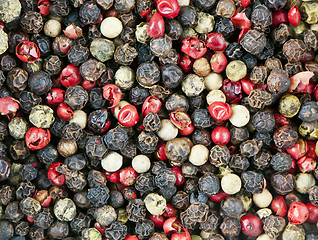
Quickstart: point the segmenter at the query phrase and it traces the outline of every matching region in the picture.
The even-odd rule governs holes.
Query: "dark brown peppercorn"
[[[160,119],[158,115],[159,114],[153,113],[148,113],[143,120],[143,126],[146,131],[157,131],[159,130],[161,125],[160,124]]]
[[[0,121],[0,141],[2,141],[6,139],[9,134],[7,123],[4,121]]]
[[[128,13],[132,11],[132,10],[135,6],[135,0],[114,0],[114,5],[115,9],[121,13]]]
[[[126,43],[126,44],[118,46],[115,51],[114,56],[114,61],[121,65],[130,65],[138,55],[138,54],[137,50],[133,47],[128,44],[130,43]]]
[[[298,138],[298,134],[297,132],[292,126],[288,125],[284,125],[276,129],[275,133],[274,134],[274,142],[277,147],[283,149],[290,148],[297,142]]]
[[[232,127],[230,130],[230,134],[231,138],[230,142],[234,145],[238,145],[249,138],[249,133],[247,129],[243,127],[242,128],[236,127]]]
[[[167,35],[165,34],[157,38],[153,38],[150,42],[150,47],[153,54],[158,57],[163,57],[168,56],[172,48],[172,39]]]
[[[117,151],[123,149],[127,145],[128,141],[128,135],[126,131],[122,128],[118,127],[108,131],[104,138],[104,142],[105,142],[108,148],[108,149]]]
[[[189,104],[187,98],[183,95],[175,93],[174,92],[166,101],[165,106],[168,111],[172,112],[176,111],[187,112],[189,107]]]
[[[275,45],[282,45],[288,40],[292,37],[293,32],[290,26],[284,23],[281,23],[279,26],[274,29],[273,30],[271,34],[273,41]]]
[[[7,85],[10,89],[11,91],[16,92],[20,92],[24,90],[27,87],[28,73],[24,70],[20,68],[14,68],[8,73],[6,81]]]
[[[96,22],[100,16],[101,12],[97,5],[94,1],[87,1],[81,6],[79,11],[79,15],[81,22],[85,24],[85,25],[92,24]]]
[[[190,27],[192,28],[196,26],[198,22],[199,17],[198,13],[195,9],[194,7],[190,6],[183,6],[180,8],[180,12],[178,16],[179,20],[179,23],[184,27]]]
[[[251,139],[253,140],[246,140],[245,142],[241,143],[240,147],[240,151],[243,156],[248,157],[252,157],[256,155],[261,149],[263,145],[262,141],[259,141],[255,139]]]
[[[153,153],[156,150],[159,139],[153,132],[146,132],[144,131],[140,133],[137,138],[137,146],[140,151],[145,154]]]
[[[144,87],[151,87],[155,84],[160,80],[160,71],[158,65],[154,62],[144,62],[138,66],[136,73],[136,78],[140,85],[141,85]]]
[[[267,79],[268,71],[267,67],[263,66],[255,66],[250,74],[250,80],[256,84],[257,84],[261,85],[265,83],[266,79]]]
[[[263,150],[254,156],[252,162],[256,169],[263,170],[267,169],[270,165],[271,157],[272,157],[271,153],[267,150]]]
[[[5,212],[5,218],[11,222],[16,223],[20,221],[24,216],[24,215],[19,208],[19,202],[17,201],[12,201],[14,202],[10,202],[6,207]]]
[[[306,46],[302,40],[298,39],[290,39],[290,40],[283,44],[283,52],[285,56],[288,61],[292,61],[296,62],[301,60],[304,56],[306,50]]]
[[[235,171],[238,172],[243,172],[247,170],[250,165],[249,160],[245,157],[239,154],[233,154],[229,162],[229,167]]]
[[[7,185],[4,185],[0,187],[0,204],[2,205],[6,205],[11,201],[13,200],[14,196],[13,188],[12,187]]]
[[[5,180],[9,177],[11,170],[11,164],[6,161],[7,160],[1,159],[0,160],[0,181],[4,181]]]
[[[251,22],[256,26],[263,30],[264,30],[272,24],[272,14],[270,10],[264,5],[260,4],[256,5],[258,6],[255,6],[251,15]]]
[[[29,230],[29,226],[28,222],[24,221],[20,221],[15,227],[15,233],[20,236],[26,236],[28,234]]]
[[[267,79],[267,82],[268,90],[273,93],[282,93],[288,90],[288,89],[290,85],[290,81],[288,76],[284,70],[278,69],[273,69]]]
[[[38,33],[42,30],[43,26],[43,21],[42,16],[40,13],[32,11],[28,11],[30,12],[27,12],[23,15],[22,16],[20,20],[21,27],[28,33]]]
[[[39,227],[44,229],[48,229],[52,224],[54,219],[53,218],[52,214],[51,214],[49,209],[48,208],[44,208],[42,211],[36,214],[35,213],[34,220],[34,224]]]
[[[259,111],[253,116],[252,120],[252,124],[256,131],[263,133],[270,132],[274,129],[275,125],[275,118],[273,113],[267,110],[263,110],[265,111]]]
[[[264,89],[255,89],[251,91],[248,97],[248,101],[249,105],[253,108],[262,109],[271,104],[272,104],[272,98],[271,94]]]
[[[313,186],[315,187],[310,188],[308,192],[309,196],[309,199],[312,204],[316,206],[318,206],[318,186]]]
[[[198,129],[194,131],[192,135],[192,141],[194,145],[201,144],[207,147],[209,147],[211,144],[212,143],[211,136],[210,132],[206,130],[200,130]]]
[[[63,137],[68,140],[78,141],[82,135],[83,133],[82,129],[78,124],[73,122],[66,125],[63,129]]]
[[[184,212],[183,211],[180,215],[181,220],[185,228],[193,229],[193,227],[199,223],[202,223],[206,221],[208,216],[209,210],[209,208],[207,204],[200,202],[194,202],[196,203],[192,203]]]
[[[29,182],[22,182],[17,186],[16,193],[16,198],[17,200],[21,200],[27,197],[32,197],[35,192],[35,185],[33,183]]]
[[[169,160],[173,162],[180,163],[185,161],[188,157],[189,156],[192,145],[192,143],[188,138],[182,137],[184,138],[176,138],[171,140],[167,142],[165,148],[165,152]]]
[[[68,61],[75,66],[78,66],[86,61],[89,57],[89,53],[90,53],[88,48],[79,44],[77,45],[72,45],[69,50],[67,54],[68,58]]]
[[[97,81],[102,75],[106,70],[106,66],[102,63],[94,59],[89,59],[89,60],[83,63],[80,67],[80,73],[82,77],[86,80],[93,81]]]
[[[222,224],[220,226],[221,231],[225,237],[230,238],[234,238],[238,236],[241,230],[241,226],[240,222],[236,219],[228,217],[225,217],[223,220]]]
[[[183,191],[178,191],[172,198],[171,202],[173,206],[177,208],[178,209],[185,209],[189,206],[190,198],[189,194]]]
[[[218,193],[220,189],[220,181],[218,177],[212,173],[208,172],[209,173],[206,173],[200,178],[198,183],[199,185],[199,189],[204,193],[209,196],[214,195]]]
[[[65,239],[65,237],[69,235],[69,227],[68,223],[59,221],[55,221],[48,230],[47,234],[53,239]]]
[[[265,61],[265,67],[270,70],[279,69],[283,69],[282,64],[280,59],[273,57],[269,58]]]
[[[253,171],[242,172],[241,178],[243,182],[244,188],[245,188],[247,192],[249,192],[253,194],[260,193],[264,190],[265,184],[265,179],[263,175],[263,174]]]
[[[239,199],[235,197],[227,197],[226,199],[222,201],[220,206],[221,210],[221,211],[224,215],[229,217],[236,218],[240,217],[243,213],[244,211],[244,207],[243,202]]]
[[[256,30],[249,30],[244,36],[240,42],[240,43],[245,50],[250,53],[254,55],[256,55],[262,52],[266,45],[266,38],[265,34]]]
[[[269,237],[274,239],[278,238],[282,231],[284,230],[286,223],[285,219],[282,217],[271,215],[266,218],[265,218],[263,227],[265,232]]]
[[[7,72],[11,70],[15,67],[16,67],[17,64],[15,59],[11,55],[8,54],[4,55],[1,59],[0,63],[1,69],[2,71]]]
[[[283,173],[276,173],[272,175],[271,180],[271,185],[276,192],[281,195],[285,195],[293,190],[295,185],[295,178],[292,174],[285,172],[281,172]]]
[[[230,153],[227,147],[225,146],[219,145],[215,145],[215,146],[211,148],[210,153],[210,160],[211,164],[212,164],[217,167],[223,166],[228,164],[230,159]]]

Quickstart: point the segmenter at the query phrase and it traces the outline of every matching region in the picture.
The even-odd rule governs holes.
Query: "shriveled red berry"
[[[64,184],[65,182],[65,175],[58,172],[56,168],[65,164],[61,163],[62,162],[53,162],[50,166],[47,173],[48,178],[51,180],[53,184],[60,186]]]
[[[194,37],[192,37],[190,36],[183,40],[182,43],[181,51],[186,54],[195,59],[197,59],[203,56],[207,51],[207,49],[205,45],[205,42]]]
[[[147,32],[150,37],[155,38],[159,37],[163,35],[165,30],[165,25],[163,17],[157,12],[155,12],[151,18],[149,22],[149,24],[147,28]]]
[[[207,35],[207,39],[206,44],[207,47],[212,49],[214,51],[224,51],[226,48],[226,43],[224,38],[222,34],[220,33],[211,33]]]
[[[19,102],[15,98],[9,97],[4,97],[0,98],[0,111],[1,115],[5,115],[10,119],[16,116],[17,112],[19,109]]]
[[[176,177],[176,180],[175,185],[178,186],[182,185],[185,181],[185,177],[184,177],[180,168],[176,167],[170,169],[175,173]],[[170,215],[169,217],[171,217]]]
[[[76,39],[80,37],[82,37],[82,28],[74,24],[69,24],[71,25],[68,25],[64,31],[63,31],[66,36],[71,39]]]
[[[39,13],[44,16],[50,15],[48,14],[50,13],[49,9],[51,5],[52,4],[48,1],[50,0],[39,0],[37,4],[38,9],[40,10]]]
[[[307,206],[301,202],[292,202],[290,206],[288,212],[288,219],[291,224],[293,224],[298,225],[303,223],[308,219],[309,215],[309,211]]]
[[[58,105],[57,109],[57,113],[58,117],[64,120],[64,121],[68,121],[73,117],[74,113],[73,111],[66,103],[62,102],[62,103]]]
[[[145,116],[149,113],[158,113],[161,107],[162,103],[159,99],[154,96],[150,96],[146,98],[142,106],[142,115]]]
[[[276,214],[277,215],[281,217],[285,216],[287,212],[287,205],[283,197],[281,196],[277,196],[272,200],[271,207],[272,209]]]
[[[65,90],[58,88],[52,88],[46,95],[46,99],[48,104],[51,105],[56,106],[60,104],[64,101],[65,95]]]
[[[178,62],[179,66],[181,67],[184,72],[189,72],[193,69],[192,68],[194,62],[194,59],[190,59],[192,58],[186,54],[182,54]]]
[[[79,71],[79,68],[75,66],[70,64],[71,65],[69,65],[63,69],[60,75],[60,80],[61,84],[65,87],[75,86],[76,85],[80,82],[81,82],[82,78]]]
[[[303,156],[305,157],[300,158],[297,162],[297,165],[301,172],[306,173],[306,172],[310,172],[314,170],[315,170],[317,164],[316,160],[313,159],[309,157]]]
[[[122,184],[126,186],[130,186],[134,184],[138,175],[135,170],[131,167],[127,167],[125,168],[120,170],[119,173],[119,180]]]
[[[312,141],[307,141],[308,146],[308,150],[306,154],[307,157],[310,157],[315,160],[318,160],[315,150],[316,144],[316,142]]]
[[[287,152],[292,158],[297,160],[301,158],[307,153],[308,149],[308,145],[306,141],[302,139],[298,139],[298,140],[294,146],[290,148],[286,149]]]
[[[241,218],[241,227],[242,233],[243,233],[248,236],[257,236],[261,234],[263,230],[262,221],[255,215],[251,214],[247,214],[242,217]]]
[[[30,150],[38,150],[43,148],[46,146],[47,146],[51,139],[51,135],[49,130],[35,127],[31,127],[26,133],[25,137],[25,141],[27,146]]]
[[[117,106],[119,104],[122,94],[121,89],[117,86],[114,84],[108,84],[103,87],[103,97],[108,100],[110,104],[109,108],[113,108]]]
[[[175,111],[170,113],[170,119],[173,124],[179,129],[183,130],[186,127],[191,123],[191,119],[190,117],[187,113],[179,111]]]
[[[32,63],[39,59],[40,55],[40,52],[38,47],[34,42],[28,41],[21,41],[16,47],[16,56],[22,61],[28,63]]]

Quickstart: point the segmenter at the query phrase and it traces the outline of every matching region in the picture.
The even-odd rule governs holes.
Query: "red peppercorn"
[[[247,7],[250,3],[251,0],[240,0],[241,7]]]
[[[191,122],[191,118],[190,117],[187,113],[179,111],[175,111],[170,113],[170,119],[171,121],[177,128],[182,130],[183,129],[188,126]]]
[[[285,117],[278,113],[274,113],[275,120],[276,126],[277,127],[278,127],[285,125],[289,125],[291,123],[289,119]]]
[[[165,153],[165,144],[166,146],[165,142],[160,142],[157,147],[157,149],[155,153],[155,155],[156,159],[161,160],[166,160],[168,159]]]
[[[228,103],[236,103],[240,101],[242,97],[242,89],[240,81],[232,81],[228,79],[227,79],[223,81],[222,90],[225,95],[226,95],[226,99]]]
[[[161,215],[151,215],[150,213],[149,217],[151,221],[152,220],[155,226],[155,228],[162,228],[165,221],[165,217]]]
[[[218,101],[216,101],[209,105],[208,109],[212,117],[217,120],[222,121],[227,120],[232,114],[232,110],[229,104],[227,103],[222,102]]]
[[[217,194],[210,196],[210,198],[209,199],[214,202],[220,202],[227,198],[227,197],[231,196],[231,195],[224,192],[225,191],[220,190]]]
[[[109,108],[113,108],[117,106],[119,104],[122,94],[122,93],[119,87],[113,84],[108,84],[103,87],[103,97],[109,101],[110,103],[110,104]]]
[[[309,211],[309,213],[308,222],[313,223],[317,223],[318,221],[318,207],[314,205],[311,203],[307,203],[306,205]]]
[[[288,17],[286,12],[284,11],[286,10],[281,9],[280,10],[274,11],[272,15],[272,23],[271,27],[274,28],[276,28],[279,24],[284,23],[288,23]]]
[[[97,85],[97,81],[95,81],[83,80],[81,84],[82,86],[85,90],[89,90],[96,87]]]
[[[297,160],[304,156],[307,153],[308,149],[308,145],[306,141],[302,139],[299,139],[293,147],[286,149],[287,153],[293,158]]]
[[[288,212],[288,219],[291,224],[293,224],[298,225],[303,223],[307,220],[309,216],[309,212],[308,207],[304,204],[300,202],[292,202],[290,206]]]
[[[312,158],[304,156],[305,157],[300,158],[297,162],[297,165],[301,172],[305,173],[307,172],[311,172],[311,171],[315,170],[316,164],[317,166],[316,160],[313,160]]]
[[[81,28],[78,26],[74,24],[71,24],[67,26],[65,30],[63,30],[64,33],[68,38],[72,39],[76,39],[80,37],[82,37],[82,28]]]
[[[316,144],[316,142],[312,141],[307,141],[308,149],[307,154],[306,152],[306,156],[311,158],[315,160],[318,160],[315,150]]]
[[[108,181],[115,183],[118,183],[120,179],[119,172],[111,172],[105,171],[104,173]]]
[[[181,233],[177,232],[179,233],[173,233],[171,237],[171,240],[191,240],[191,237],[188,231],[187,230]]]
[[[9,120],[14,117],[19,109],[19,102],[15,99],[11,97],[4,97],[0,98],[0,111],[1,115],[5,115],[7,116]]]
[[[130,104],[125,106],[119,111],[118,117],[118,121],[124,126],[127,127],[131,127],[137,124],[139,120],[139,116],[136,107]]]
[[[27,146],[30,150],[38,150],[44,148],[50,142],[51,136],[50,132],[47,128],[46,130],[41,128],[33,127],[31,127],[26,133],[25,137],[25,141]]]
[[[166,235],[171,235],[169,234],[175,233],[181,231],[182,228],[183,230],[183,227],[179,221],[178,221],[176,217],[171,217],[165,221],[163,227],[163,229]]]
[[[150,37],[155,38],[159,37],[163,35],[165,30],[165,25],[163,17],[157,12],[155,12],[151,18],[149,22],[149,24],[147,28],[147,32]]]
[[[50,179],[53,184],[60,186],[64,184],[65,182],[65,176],[66,175],[62,174],[55,169],[59,166],[65,165],[63,163],[59,162],[53,162],[50,166],[47,172],[47,175],[49,179]]]
[[[57,113],[58,117],[65,121],[68,121],[73,117],[74,113],[73,111],[68,105],[63,102],[57,107]]]
[[[251,214],[247,214],[242,217],[241,218],[241,227],[242,233],[248,236],[257,236],[261,234],[263,230],[262,223],[262,221],[255,215]]]
[[[294,173],[296,170],[296,162],[293,158],[292,161],[292,163],[290,169],[286,172],[290,173]]]
[[[27,221],[32,224],[34,223],[34,218],[32,217],[26,216]]]
[[[171,203],[167,203],[166,205],[166,209],[164,213],[163,212],[163,216],[167,218],[176,217],[178,216],[178,211]]]
[[[284,217],[286,215],[287,211],[287,205],[283,197],[281,196],[276,196],[272,201],[271,206],[271,210],[272,208],[273,212],[275,212],[277,216]]]
[[[0,29],[4,30],[2,29],[4,29],[4,25],[1,21],[0,24]]]
[[[179,133],[184,136],[187,136],[191,134],[194,130],[194,125],[191,123],[188,125],[183,129],[179,129]]]
[[[207,39],[206,44],[207,47],[212,49],[214,51],[224,51],[226,48],[226,43],[224,38],[222,34],[220,33],[211,33],[207,35]]]
[[[99,225],[101,224],[97,222],[95,222],[94,227],[103,235],[104,235],[106,227],[106,226]]]
[[[191,57],[185,54],[182,54],[182,55],[178,61],[179,66],[181,67],[183,71],[187,73],[191,71],[192,69],[192,65],[193,67],[194,60],[190,58]]]
[[[256,84],[251,81],[250,79],[244,78],[240,80],[242,88],[245,94],[246,93],[248,96],[252,90],[256,89]]]
[[[161,107],[162,103],[159,99],[153,96],[150,96],[145,99],[145,100],[142,107],[142,115],[145,116],[149,113],[158,113]]]
[[[39,59],[40,55],[40,52],[38,47],[34,42],[28,41],[21,41],[16,47],[16,55],[21,61],[29,63],[32,63]]]
[[[205,45],[205,42],[194,37],[190,37],[192,36],[188,37],[182,41],[183,45],[182,43],[181,51],[186,54],[195,59],[197,59],[203,56],[207,51],[207,49]]]
[[[158,11],[163,17],[168,18],[172,18],[176,17],[179,13],[180,12],[180,8],[177,0],[157,0],[157,7]]]
[[[49,207],[50,203],[52,199],[52,198],[49,194],[47,190],[39,190],[38,192],[38,189],[34,195],[34,199],[35,199],[40,202],[40,203],[42,207]]]
[[[79,71],[79,68],[75,66],[70,64],[71,65],[69,65],[63,69],[60,75],[60,80],[61,84],[65,87],[75,86],[76,85],[80,82],[81,82],[82,78]]]
[[[53,88],[47,93],[46,97],[47,103],[50,105],[56,106],[62,103],[63,103],[65,96],[65,91],[59,88]]]
[[[224,71],[227,65],[227,59],[223,52],[217,52],[212,56],[210,61],[212,70],[217,73],[220,73]]]
[[[212,141],[216,144],[221,145],[225,145],[229,143],[230,139],[230,131],[226,128],[222,126],[218,126],[220,127],[217,127],[213,130],[211,135]]]
[[[136,237],[138,236],[132,235],[127,235],[125,239],[126,240],[140,240]]]
[[[290,9],[288,13],[288,20],[291,25],[295,26],[299,24],[301,19],[300,11],[299,10],[296,6],[297,5],[293,5]]]
[[[175,167],[170,169],[175,173],[176,177],[177,181],[176,179],[175,185],[178,186],[182,185],[185,181],[185,177],[183,175],[181,170],[179,169],[181,168]]]
[[[236,10],[236,13],[231,18],[231,20],[235,28],[243,29],[247,29],[251,28],[252,25],[250,19],[246,16],[245,11],[239,12],[239,10]]]
[[[43,15],[44,16],[50,15],[48,14],[50,13],[49,9],[51,5],[52,4],[48,1],[50,0],[39,0],[37,4],[38,9],[40,10],[39,13]]]
[[[137,174],[135,170],[131,167],[127,167],[125,168],[120,170],[119,173],[119,180],[122,184],[126,186],[130,186],[134,184],[138,175]]]

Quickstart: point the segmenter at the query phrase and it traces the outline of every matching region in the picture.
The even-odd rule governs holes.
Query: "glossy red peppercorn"
[[[125,168],[120,170],[119,173],[119,180],[122,184],[126,186],[130,186],[134,184],[138,175],[135,170],[131,167],[127,167]]]
[[[47,175],[49,179],[50,179],[53,184],[60,186],[64,184],[65,182],[65,175],[58,172],[56,168],[65,164],[61,163],[62,162],[53,162],[50,166],[47,172]]]
[[[226,96],[226,99],[228,103],[236,103],[240,101],[242,97],[242,91],[241,82],[239,81],[232,81],[228,79],[227,79],[223,81],[222,89],[221,89]]]
[[[271,27],[274,28],[276,28],[279,24],[284,23],[288,23],[288,17],[286,12],[284,11],[286,10],[281,9],[280,10],[274,11],[272,15],[272,23]]]
[[[224,38],[222,34],[220,33],[211,33],[207,35],[206,46],[214,51],[224,51],[226,48],[226,43]]]
[[[276,196],[272,201],[271,206],[271,210],[272,208],[273,212],[275,212],[277,216],[284,217],[286,215],[287,211],[287,205],[283,197],[281,196]]]
[[[316,144],[316,142],[312,141],[307,141],[308,149],[307,154],[306,152],[306,156],[311,158],[315,160],[318,160],[315,150]]]
[[[46,99],[48,104],[51,105],[56,106],[60,104],[64,101],[65,95],[65,91],[59,88],[52,88],[46,95]]]
[[[132,235],[127,235],[125,239],[126,240],[140,240],[136,237],[138,236]]]
[[[296,6],[297,5],[293,5],[290,9],[288,13],[288,20],[291,25],[295,26],[299,24],[301,19],[300,11],[299,10]]]
[[[168,18],[172,18],[176,17],[179,13],[180,12],[180,8],[177,0],[157,0],[157,7],[158,11],[163,17]]]
[[[178,216],[178,211],[171,203],[167,203],[166,205],[166,209],[164,213],[163,212],[163,216],[167,218],[176,217]]]
[[[85,90],[89,90],[96,87],[97,85],[97,81],[95,81],[83,80],[81,84],[82,86]]]
[[[157,12],[155,12],[151,18],[149,22],[149,24],[147,28],[147,32],[150,37],[155,38],[159,37],[163,35],[165,30],[165,25],[163,17]]]
[[[187,113],[179,111],[175,111],[170,113],[170,119],[171,121],[177,128],[182,130],[183,129],[188,126],[191,122],[191,118],[190,117]]]
[[[251,81],[250,79],[244,78],[240,80],[242,89],[243,89],[244,93],[246,93],[248,96],[252,90],[256,89],[256,84]]]
[[[274,113],[276,127],[279,127],[285,125],[289,125],[291,123],[289,119],[285,117],[278,113]]]
[[[151,221],[152,220],[155,226],[155,228],[162,228],[165,221],[165,217],[161,215],[151,215],[150,213],[149,217]]]
[[[104,173],[108,181],[115,183],[118,183],[120,179],[119,172],[111,172],[105,171]]]
[[[184,136],[187,136],[191,134],[194,130],[194,126],[191,122],[190,124],[185,127],[186,128],[180,129],[179,128],[179,133]]]
[[[246,7],[250,4],[251,0],[240,0],[240,3],[241,7]]]
[[[315,170],[316,164],[317,166],[316,160],[313,159],[309,157],[303,156],[305,157],[300,158],[297,162],[297,165],[301,172],[306,173],[306,172],[310,172],[314,170]]]
[[[303,223],[308,219],[309,215],[309,211],[307,206],[301,202],[292,202],[290,206],[287,214],[289,222],[292,224],[298,225]]]
[[[103,97],[108,100],[110,104],[109,108],[113,108],[117,106],[119,104],[122,94],[122,93],[119,87],[113,84],[108,84],[104,86],[103,87]]]
[[[104,235],[106,227],[101,225],[99,224],[101,223],[95,222],[94,227],[103,235]]]
[[[145,99],[145,100],[142,107],[142,115],[145,116],[149,113],[158,113],[161,107],[162,103],[159,99],[153,96],[150,96]]]
[[[290,148],[286,149],[287,152],[292,158],[297,160],[301,158],[307,153],[308,149],[308,145],[306,141],[302,139],[298,139],[298,140],[294,146]]]
[[[219,193],[216,194],[209,197],[211,198],[208,198],[212,201],[216,202],[220,202],[227,198],[227,197],[231,196],[231,195],[224,192],[225,191],[220,190]]]
[[[161,160],[166,160],[168,159],[165,153],[165,149],[166,143],[164,142],[160,142],[157,147],[157,149],[155,153],[155,155],[156,159]]]
[[[124,126],[127,127],[131,127],[137,124],[139,120],[139,116],[136,107],[130,104],[125,106],[119,111],[118,117],[118,121]]]
[[[212,70],[217,73],[220,73],[224,71],[226,67],[228,62],[226,57],[223,52],[217,52],[212,56],[210,61]]]
[[[251,214],[247,214],[241,217],[241,227],[242,233],[248,236],[257,236],[261,234],[263,230],[262,221],[255,215]]]
[[[307,203],[306,205],[309,211],[309,213],[308,222],[313,223],[317,223],[318,221],[318,207],[314,205],[311,203]]]
[[[17,112],[19,109],[19,102],[15,99],[11,97],[4,97],[0,98],[0,111],[1,115],[5,115],[7,116],[9,120],[15,116],[16,116]]]
[[[180,232],[183,228],[183,227],[179,221],[178,221],[176,217],[171,217],[165,221],[163,227],[164,233],[167,235],[169,235],[173,233]]]
[[[43,148],[46,146],[47,146],[51,139],[51,135],[49,130],[35,127],[31,127],[26,133],[25,137],[25,141],[27,146],[30,150],[38,150]]]
[[[193,67],[194,60],[190,58],[191,57],[185,54],[182,54],[179,60],[178,61],[179,66],[181,67],[183,71],[187,73],[191,71],[192,69],[192,65]]]
[[[230,18],[235,28],[243,29],[247,29],[251,28],[252,25],[250,19],[246,16],[245,11],[239,12],[239,10],[236,10],[236,13]]]
[[[208,109],[212,117],[217,120],[223,121],[229,119],[232,114],[232,110],[229,104],[227,103],[222,102],[218,101],[216,101],[209,105]]]
[[[211,135],[212,141],[216,144],[221,145],[225,145],[229,143],[230,139],[230,131],[226,128],[222,126],[218,126],[220,127],[217,127],[213,130]]]
[[[175,185],[178,186],[182,185],[185,181],[185,177],[183,175],[181,170],[179,169],[181,168],[175,167],[170,169],[175,173],[176,177],[177,181],[176,179]]]
[[[65,30],[63,30],[64,34],[69,38],[72,39],[76,39],[80,37],[82,37],[82,28],[74,24],[71,24],[67,26]]]
[[[48,1],[50,0],[40,0],[37,2],[37,6],[40,11],[38,12],[42,15],[45,16],[49,15],[50,12],[49,9],[51,5],[52,4]]]
[[[58,117],[65,121],[68,121],[73,117],[74,113],[72,109],[66,104],[63,101],[62,103],[58,105],[57,109],[57,113]]]
[[[74,86],[81,82],[82,78],[79,71],[79,68],[75,66],[70,64],[71,65],[69,65],[63,69],[60,75],[60,81],[63,86],[66,87]]]
[[[40,55],[40,52],[38,47],[34,42],[28,41],[21,41],[16,47],[16,55],[21,61],[29,63],[32,63],[39,59]]]
[[[188,231],[186,229],[184,232],[180,233],[173,233],[171,237],[171,240],[191,240],[191,237]]]
[[[296,163],[295,159],[292,159],[292,163],[290,169],[286,172],[290,173],[294,173],[296,170]]]
[[[205,42],[194,37],[192,37],[190,36],[183,40],[182,43],[181,51],[186,54],[195,59],[197,59],[203,56],[207,51],[207,49],[205,45]]]

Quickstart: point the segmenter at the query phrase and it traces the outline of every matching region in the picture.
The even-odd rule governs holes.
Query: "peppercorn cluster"
[[[0,240],[39,240],[52,239],[75,240],[202,240],[250,239],[312,240],[318,238],[318,54],[318,2],[313,0],[47,0],[0,0]]]

